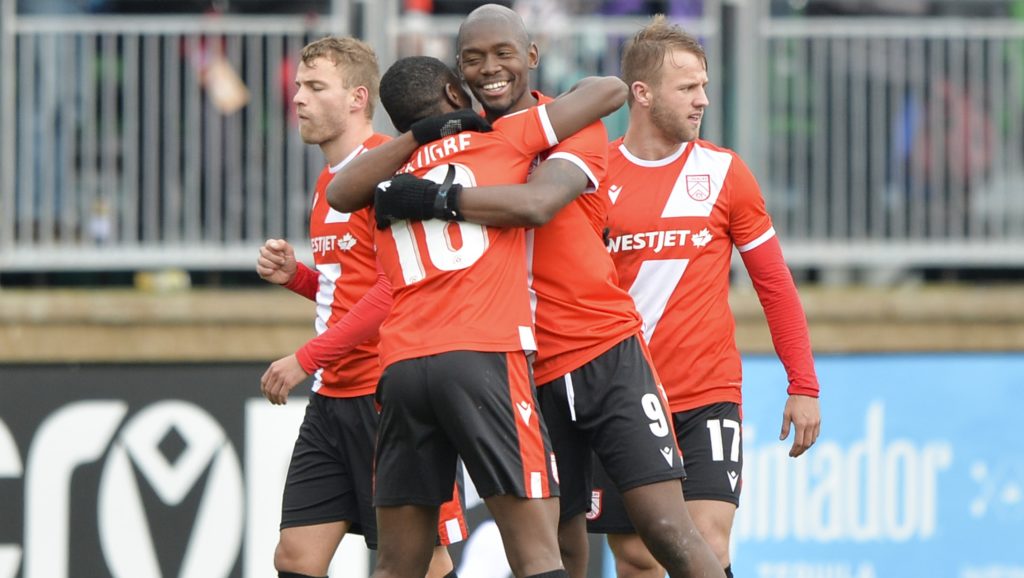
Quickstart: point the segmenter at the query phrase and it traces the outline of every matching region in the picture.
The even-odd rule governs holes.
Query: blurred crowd
[[[25,14],[60,13],[216,13],[257,14],[264,13],[327,13],[331,8],[333,0],[17,0],[18,12]],[[1024,14],[1024,0],[767,0],[774,15],[844,16],[957,16],[980,17],[1019,16]],[[556,2],[545,0],[496,0],[490,3],[502,4],[526,13],[542,10],[574,14],[639,15],[662,13],[676,17],[699,16],[705,0],[563,0]],[[402,0],[403,10],[435,14],[464,14],[487,2],[478,0]]]

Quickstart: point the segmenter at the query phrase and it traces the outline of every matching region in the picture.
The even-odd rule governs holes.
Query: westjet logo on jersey
[[[351,250],[357,243],[357,239],[351,233],[347,233],[339,239],[336,235],[320,236],[311,238],[311,246],[314,253],[322,256],[334,251],[336,249],[343,251]]]
[[[703,228],[700,232],[693,234],[689,229],[665,230],[650,231],[611,237],[608,241],[608,249],[610,253],[648,249],[649,248],[658,253],[666,248],[685,247],[689,238],[692,246],[699,248],[707,245],[713,237],[707,228]]]

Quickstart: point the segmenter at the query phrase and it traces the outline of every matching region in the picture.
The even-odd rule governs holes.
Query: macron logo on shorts
[[[530,419],[532,415],[532,405],[524,401],[519,401],[516,405],[518,411],[522,419],[528,427],[530,423]]]
[[[737,472],[733,471],[728,471],[727,473],[732,492],[735,492],[738,481],[738,476]]]
[[[673,456],[673,449],[670,447],[665,447],[660,450],[663,456],[670,467],[672,467],[674,463]]]

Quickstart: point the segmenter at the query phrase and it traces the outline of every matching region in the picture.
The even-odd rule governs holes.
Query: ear
[[[457,110],[471,106],[471,102],[467,102],[465,98],[465,93],[460,86],[453,85],[452,83],[445,83],[444,96],[449,105],[454,109]]]
[[[350,91],[350,102],[349,108],[352,113],[366,110],[369,103],[369,90],[364,86],[357,86]]]
[[[529,69],[534,69],[538,68],[540,55],[538,46],[535,42],[531,42],[528,49],[527,53],[528,57],[528,65]]]
[[[641,106],[648,107],[650,106],[652,98],[651,89],[647,84],[641,81],[634,81],[630,87],[632,97],[635,103]]]

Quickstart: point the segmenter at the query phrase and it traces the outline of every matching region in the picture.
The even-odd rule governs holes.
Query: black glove
[[[462,189],[461,185],[453,184],[455,169],[450,164],[448,173],[444,182],[440,184],[408,174],[397,175],[389,181],[381,183],[376,189],[374,201],[377,228],[382,230],[387,228],[394,220],[425,220],[433,218],[444,220],[464,220],[457,207],[457,197]]]
[[[492,130],[490,123],[476,112],[471,109],[461,109],[453,112],[422,119],[412,124],[410,130],[417,142],[421,145],[467,130],[482,132],[488,132]]]

